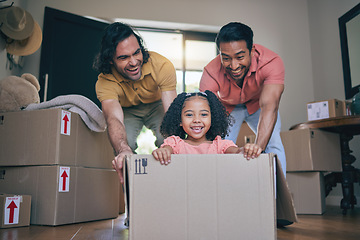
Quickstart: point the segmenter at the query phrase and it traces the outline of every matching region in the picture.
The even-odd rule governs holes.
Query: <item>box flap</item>
[[[289,188],[282,170],[282,168],[279,160],[278,160],[276,155],[272,155],[276,160],[276,183],[277,189],[276,193],[277,219],[282,219],[287,220],[291,222],[297,222],[297,217],[294,205],[293,199],[290,192]]]

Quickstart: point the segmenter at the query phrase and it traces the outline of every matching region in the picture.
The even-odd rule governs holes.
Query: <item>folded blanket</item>
[[[89,99],[81,95],[63,95],[54,98],[48,101],[36,104],[36,103],[31,104],[27,106],[24,110],[37,110],[42,109],[61,108],[79,114],[82,119],[90,130],[97,132],[101,132],[105,131],[106,127],[106,123],[102,112],[96,104]]]

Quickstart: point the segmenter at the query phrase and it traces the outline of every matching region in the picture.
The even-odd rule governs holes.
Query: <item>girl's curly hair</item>
[[[172,135],[176,135],[183,139],[187,138],[186,137],[186,133],[180,125],[181,121],[181,113],[184,106],[184,102],[188,100],[193,96],[198,96],[205,97],[208,101],[210,107],[211,115],[211,126],[209,130],[206,134],[206,138],[210,141],[214,140],[216,136],[220,135],[222,139],[229,134],[229,128],[232,124],[232,120],[229,114],[223,105],[219,100],[215,94],[208,90],[204,92],[188,93],[183,92],[176,97],[170,106],[164,117],[160,128],[160,132],[164,137],[168,137]]]

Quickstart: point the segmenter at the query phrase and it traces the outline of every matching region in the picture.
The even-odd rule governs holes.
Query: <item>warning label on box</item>
[[[70,174],[70,167],[60,167],[59,170],[59,192],[69,192]]]
[[[14,224],[18,224],[19,223],[19,219],[20,201],[21,197],[19,196],[15,196],[17,197],[7,197],[5,203],[5,212],[4,225]]]
[[[66,135],[70,135],[71,123],[71,112],[63,110],[62,109],[61,124],[61,134]]]
[[[323,102],[319,102],[307,104],[307,108],[308,118],[309,121],[322,119],[329,118],[329,110],[328,101],[321,101]]]

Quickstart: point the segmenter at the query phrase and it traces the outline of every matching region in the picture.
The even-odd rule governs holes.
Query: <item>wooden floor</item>
[[[352,240],[360,240],[360,208],[349,210],[347,215],[343,216],[339,207],[327,207],[327,211],[322,215],[298,215],[299,221],[285,228],[278,228],[277,233],[279,240],[337,240],[341,239]],[[124,213],[116,219],[107,220],[84,223],[67,225],[54,227],[44,226],[35,226],[14,228],[0,229],[0,240],[6,240],[69,240],[71,239],[76,240],[88,239],[101,240],[128,240],[128,229],[123,225],[124,217]],[[260,231],[261,226],[258,226]]]

